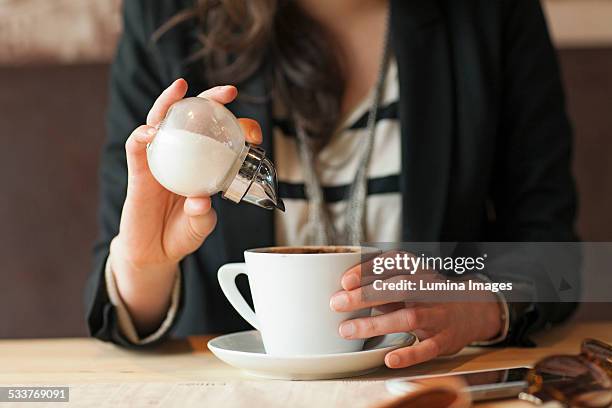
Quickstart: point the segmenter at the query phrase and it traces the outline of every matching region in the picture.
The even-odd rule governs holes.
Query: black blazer
[[[571,136],[557,62],[538,0],[391,0],[391,24],[392,46],[398,65],[400,88],[399,114],[402,136],[402,240],[407,241],[571,241],[576,239],[573,227],[576,203],[573,181],[570,172]],[[101,158],[100,237],[94,251],[94,266],[85,293],[88,326],[93,337],[128,345],[118,331],[116,314],[105,289],[103,273],[111,239],[117,234],[127,184],[124,144],[133,129],[143,123],[154,100],[177,76],[188,80],[190,97],[209,87],[202,64],[186,60],[198,47],[195,23],[185,23],[166,34],[155,45],[151,41],[152,32],[182,8],[189,5],[189,0],[159,1],[131,0],[124,2],[125,28],[112,69],[108,115],[108,139]],[[216,279],[217,268],[228,262],[242,261],[244,249],[274,244],[273,213],[250,205],[237,205],[215,196],[212,203],[218,214],[218,226],[199,250],[182,260],[182,305],[172,331],[175,335],[230,332],[249,328],[224,298]],[[508,343],[525,344],[525,334],[567,318],[575,304],[538,303],[529,305],[512,305],[513,330]],[[258,119],[264,134],[264,147],[273,159],[270,104],[239,99],[229,106],[236,116]],[[257,74],[237,87],[241,93],[263,97],[268,93],[261,75]],[[539,275],[535,261],[515,269],[527,277]],[[546,281],[534,290],[545,290]]]

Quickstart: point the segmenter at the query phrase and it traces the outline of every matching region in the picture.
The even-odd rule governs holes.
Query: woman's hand
[[[209,197],[187,198],[172,193],[159,184],[149,170],[145,148],[154,138],[159,124],[171,105],[184,97],[188,87],[185,80],[179,79],[163,92],[156,101],[148,114],[147,123],[135,129],[125,144],[128,172],[127,193],[122,212],[119,233],[111,243],[111,265],[119,292],[140,332],[147,332],[158,326],[167,310],[178,264],[181,259],[198,248],[213,230],[216,224],[216,215]],[[232,86],[220,86],[208,90],[199,95],[225,104],[235,99],[238,90]],[[262,136],[258,122],[248,119],[239,119],[240,123],[248,142],[261,144]]]
[[[502,326],[500,306],[495,295],[489,292],[474,302],[456,301],[440,302],[416,301],[408,291],[401,293],[400,300],[395,293],[384,300],[379,296],[364,296],[364,293],[372,293],[372,285],[361,286],[361,264],[345,272],[342,281],[343,291],[336,293],[329,302],[332,309],[339,312],[345,312],[374,307],[383,314],[375,316],[344,321],[339,328],[340,335],[348,339],[365,338],[397,332],[413,332],[421,341],[416,345],[391,351],[385,357],[385,364],[391,368],[402,368],[430,360],[438,356],[454,354],[470,343],[494,338],[501,330]],[[418,273],[408,278],[414,281]]]

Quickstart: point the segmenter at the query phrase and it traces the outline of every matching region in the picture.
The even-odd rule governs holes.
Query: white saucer
[[[296,380],[318,380],[348,377],[363,375],[374,371],[384,364],[384,358],[387,352],[394,349],[414,344],[416,337],[409,333],[398,333],[372,338],[367,341],[362,351],[347,353],[303,356],[281,357],[274,357],[266,354],[263,345],[259,331],[251,330],[216,337],[208,342],[208,347],[214,355],[226,363],[240,369],[253,376],[271,379]]]

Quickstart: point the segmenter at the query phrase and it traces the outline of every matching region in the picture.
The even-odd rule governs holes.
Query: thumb
[[[211,207],[211,201],[209,197],[200,197],[196,198],[186,198],[184,204],[184,212],[187,218],[186,226],[188,229],[188,235],[200,244],[213,230],[216,224],[217,220],[216,212]]]
[[[126,158],[127,162],[128,172],[131,176],[137,176],[148,171],[148,164],[146,156],[146,145],[152,141],[157,131],[155,128],[145,125],[143,125],[134,130],[134,131],[127,140],[125,144]]]

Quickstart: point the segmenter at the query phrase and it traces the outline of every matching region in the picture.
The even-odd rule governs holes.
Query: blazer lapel
[[[401,123],[402,141],[402,212],[403,216],[402,237],[403,241],[439,241],[445,212],[449,177],[454,117],[453,83],[447,30],[437,2],[429,0],[391,0],[391,40],[398,66],[400,93],[399,115]]]

